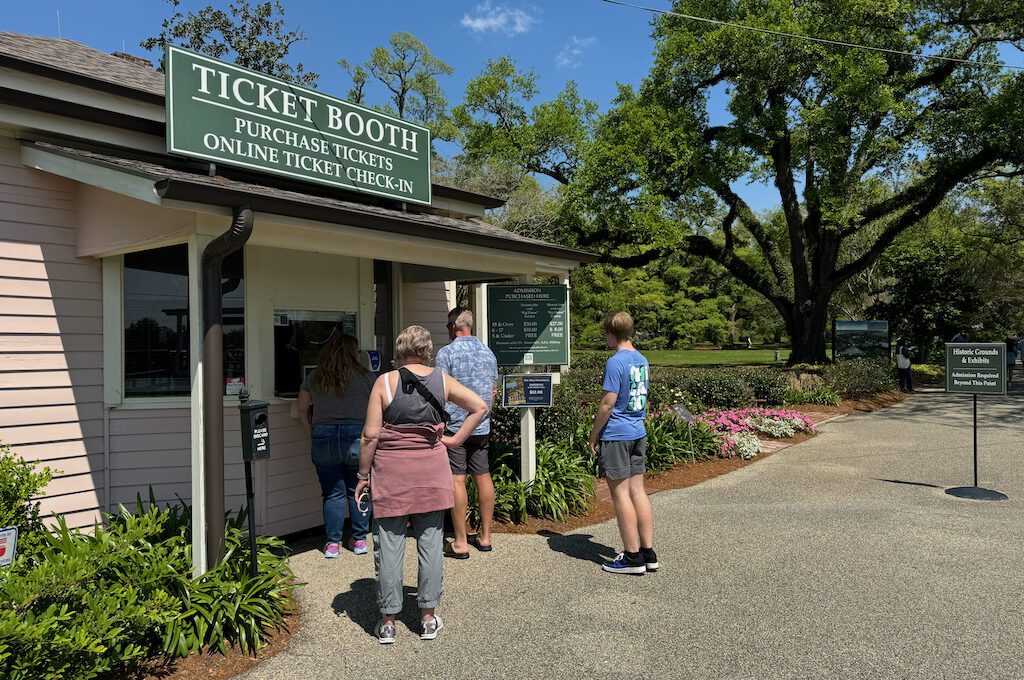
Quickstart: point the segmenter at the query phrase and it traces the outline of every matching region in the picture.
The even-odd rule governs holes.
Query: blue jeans
[[[319,424],[313,426],[311,441],[312,460],[316,468],[322,492],[324,521],[328,542],[340,542],[347,508],[354,540],[365,540],[370,528],[371,508],[364,504],[368,512],[360,512],[354,493],[358,481],[359,455],[362,423],[351,422]]]

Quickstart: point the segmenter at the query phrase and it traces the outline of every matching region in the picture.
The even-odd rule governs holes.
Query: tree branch
[[[900,193],[865,210],[860,225],[864,226],[889,216],[900,210],[905,210],[899,216],[860,257],[835,271],[831,277],[832,284],[839,284],[870,266],[901,233],[926,216],[959,184],[982,169],[989,162],[993,151],[986,146],[974,154],[946,167],[938,169],[929,176],[921,179]],[[848,235],[849,229],[844,231],[844,236]]]

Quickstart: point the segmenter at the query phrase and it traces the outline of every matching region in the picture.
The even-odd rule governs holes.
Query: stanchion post
[[[978,398],[976,393],[973,396],[973,455],[974,477],[974,486],[979,487],[978,472],[978,434],[977,411]]]

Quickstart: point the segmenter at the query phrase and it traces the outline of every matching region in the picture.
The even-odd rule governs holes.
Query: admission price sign
[[[946,347],[946,392],[973,394],[1006,394],[1006,346],[1002,343],[948,343]]]
[[[978,500],[1006,500],[1007,496],[1001,492],[979,487],[978,476],[978,430],[977,417],[978,395],[1006,395],[1006,346],[1002,343],[947,343],[946,348],[946,392],[972,394],[973,406],[973,486],[947,488],[946,493],[957,497]]]
[[[168,152],[414,203],[431,203],[430,132],[425,128],[267,75],[169,45],[165,57],[166,119]]]
[[[526,374],[522,375],[506,375],[502,377],[503,387],[503,407],[514,408],[551,407],[553,397],[553,380],[551,374]]]
[[[547,365],[566,365],[569,359],[568,330],[568,287],[563,285],[545,285],[520,284],[516,285],[491,285],[487,287],[488,344],[495,355],[499,365],[514,366]]]

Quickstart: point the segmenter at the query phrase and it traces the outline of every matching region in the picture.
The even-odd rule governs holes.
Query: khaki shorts
[[[646,473],[646,461],[647,437],[636,440],[618,441],[601,441],[598,454],[599,476],[614,480],[623,480],[633,475]]]

